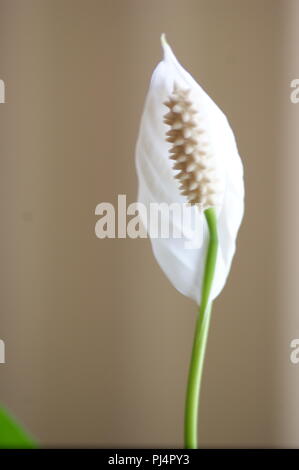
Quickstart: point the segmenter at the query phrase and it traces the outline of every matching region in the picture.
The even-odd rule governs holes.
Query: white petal
[[[192,77],[178,62],[168,44],[163,42],[164,60],[158,64],[153,74],[145,104],[136,149],[136,161],[139,184],[138,200],[146,206],[149,212],[151,202],[160,203],[186,203],[186,198],[180,194],[176,177],[177,171],[172,169],[173,161],[169,156],[170,143],[166,142],[165,134],[170,129],[164,122],[164,117],[167,112],[166,102],[172,94],[175,84],[182,88],[190,91],[190,98],[201,116],[200,127],[207,126],[210,138],[208,143],[212,146],[217,166],[224,188],[222,200],[217,209],[219,237],[219,247],[215,277],[211,296],[212,300],[218,295],[224,286],[235,250],[236,237],[243,216],[244,202],[243,170],[233,133],[224,114]],[[187,224],[182,227],[181,219],[174,215],[171,221],[173,225],[184,233],[184,238],[152,238],[151,241],[154,254],[161,268],[178,291],[200,303],[201,299],[201,289],[208,239],[207,225],[203,214],[193,205],[188,209],[197,222],[195,228]],[[192,240],[194,248],[189,247]]]

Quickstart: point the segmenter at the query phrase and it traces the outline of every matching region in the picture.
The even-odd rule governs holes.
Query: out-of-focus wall
[[[7,104],[0,105],[1,193],[1,304],[0,337],[5,340],[7,363],[0,366],[1,398],[27,425],[43,445],[159,447],[182,446],[184,395],[197,306],[177,293],[161,272],[152,255],[149,240],[98,240],[94,233],[96,204],[103,201],[116,203],[118,194],[126,194],[129,203],[136,199],[137,184],[133,157],[140,116],[152,70],[162,56],[158,37],[165,32],[179,59],[227,114],[235,131],[246,174],[246,215],[238,241],[238,250],[227,285],[214,307],[202,393],[200,438],[202,446],[279,446],[281,418],[277,388],[280,376],[274,359],[277,349],[281,315],[280,306],[279,247],[281,243],[280,223],[281,139],[281,71],[284,55],[284,21],[288,2],[271,0],[97,0],[0,0],[0,78],[5,80]]]

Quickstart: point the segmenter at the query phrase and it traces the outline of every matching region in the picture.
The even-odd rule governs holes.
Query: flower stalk
[[[207,222],[209,233],[209,241],[203,281],[201,303],[196,324],[194,339],[190,365],[186,397],[185,416],[185,449],[196,449],[198,445],[198,413],[201,384],[209,327],[211,312],[212,302],[209,301],[216,265],[218,246],[217,220],[214,207],[204,210],[205,217]]]

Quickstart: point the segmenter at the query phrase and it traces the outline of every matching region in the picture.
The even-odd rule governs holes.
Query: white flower
[[[204,271],[208,240],[208,230],[203,212],[206,208],[215,207],[217,218],[219,245],[216,268],[210,299],[213,300],[221,291],[228,275],[235,250],[236,237],[243,216],[244,200],[243,170],[233,133],[224,114],[186,70],[179,64],[170,47],[162,37],[164,60],[160,62],[153,73],[143,113],[136,149],[136,160],[139,183],[138,201],[142,203],[149,209],[151,202],[169,204],[190,202],[190,214],[198,220],[196,227],[181,226],[183,221],[173,212],[171,223],[180,228],[184,236],[180,238],[151,238],[153,252],[161,268],[178,291],[200,303],[202,282]],[[194,243],[194,248],[190,249],[190,241]]]

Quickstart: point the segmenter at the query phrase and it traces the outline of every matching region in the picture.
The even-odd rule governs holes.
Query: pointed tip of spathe
[[[176,61],[176,59],[168,42],[166,38],[166,34],[162,32],[161,37],[161,44],[164,54],[164,60],[168,62],[172,62],[175,63]]]
[[[162,33],[160,38],[161,42],[161,44],[163,48],[168,45],[166,38],[166,34],[164,33]]]
[[[171,49],[168,42],[166,38],[166,34],[164,33],[162,33],[160,38],[161,42],[161,44],[163,51],[164,55],[164,59],[166,59],[169,54],[169,52]]]

